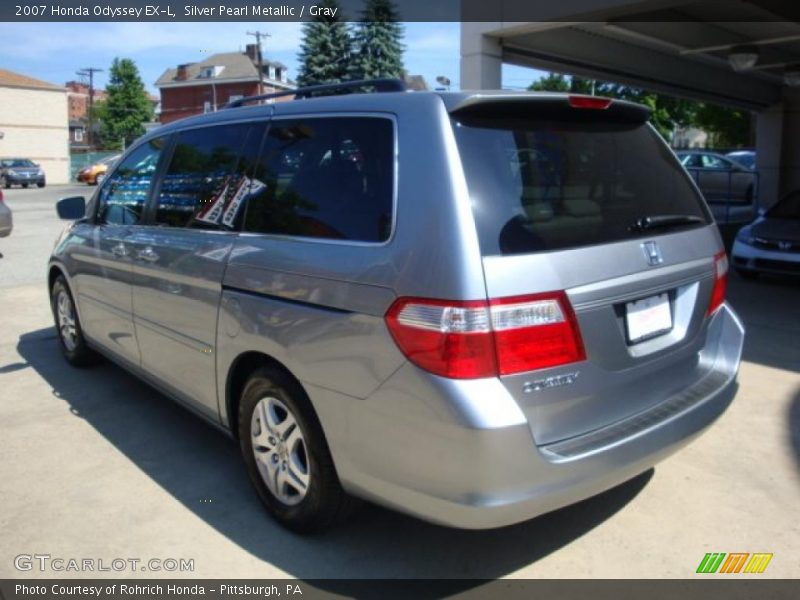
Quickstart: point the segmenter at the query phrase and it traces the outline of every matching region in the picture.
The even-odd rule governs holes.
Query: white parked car
[[[749,225],[745,226],[738,232],[732,251],[733,268],[742,276],[748,278],[756,277],[761,273],[768,273],[790,275],[800,275],[800,189],[789,194]]]

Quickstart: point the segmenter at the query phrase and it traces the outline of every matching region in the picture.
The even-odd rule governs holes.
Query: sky
[[[215,53],[243,50],[246,44],[254,41],[247,31],[266,31],[271,35],[262,46],[266,58],[282,62],[289,67],[289,78],[297,75],[297,53],[301,39],[301,24],[292,22],[270,23],[134,23],[109,22],[105,23],[3,23],[0,38],[0,67],[57,84],[76,79],[75,71],[89,66],[106,70],[96,76],[96,86],[105,86],[109,67],[114,57],[132,58],[136,62],[148,91],[158,94],[153,82],[167,69],[181,63],[198,62]],[[454,90],[459,88],[459,22],[405,23],[405,66],[410,73],[423,75],[431,86],[436,86],[435,79],[441,75],[448,77]],[[523,89],[542,74],[538,71],[505,65],[503,69],[503,88]]]

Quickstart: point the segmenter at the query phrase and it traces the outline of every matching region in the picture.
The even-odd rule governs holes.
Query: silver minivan
[[[399,82],[379,81],[296,90],[294,101],[252,104],[264,97],[239,100],[225,110],[169,124],[147,134],[127,151],[88,201],[67,197],[57,204],[61,218],[75,219],[58,240],[49,265],[48,285],[62,352],[73,365],[88,365],[99,353],[125,367],[237,439],[250,477],[262,501],[279,522],[297,531],[320,530],[341,519],[360,497],[443,525],[485,529],[519,522],[601,492],[635,476],[683,446],[721,415],[735,394],[744,331],[724,299],[728,265],[717,228],[696,186],[651,126],[644,106],[592,97],[527,93],[405,92]]]

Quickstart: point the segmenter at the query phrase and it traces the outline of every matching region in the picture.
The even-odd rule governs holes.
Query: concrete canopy
[[[554,71],[637,86],[682,97],[716,103],[757,112],[758,166],[762,176],[760,205],[770,205],[789,190],[800,188],[800,88],[789,87],[784,80],[786,70],[800,69],[800,25],[796,3],[771,0],[564,0],[537,4],[536,8],[517,0],[497,0],[501,4],[492,11],[509,19],[535,15],[538,21],[463,22],[461,37],[461,88],[501,88],[501,68],[503,63]],[[758,57],[754,67],[741,71],[734,70],[728,57],[743,46],[754,48]],[[473,0],[464,0],[465,11]]]

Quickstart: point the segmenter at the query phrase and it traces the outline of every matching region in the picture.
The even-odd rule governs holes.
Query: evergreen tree
[[[97,106],[96,113],[101,123],[101,137],[105,146],[109,148],[120,148],[144,134],[145,130],[143,124],[153,119],[153,107],[135,63],[130,59],[115,58],[111,66],[109,83],[106,88],[107,98]]]
[[[346,25],[340,18],[341,10],[336,10],[336,17],[318,16],[303,25],[303,40],[298,58],[300,64],[297,82],[299,86],[305,86],[324,83],[337,83],[347,79],[347,64],[350,57],[351,44]],[[335,0],[325,0],[321,5],[326,8],[340,8]]]
[[[402,56],[404,48],[402,41],[404,33],[402,25],[397,22],[398,15],[391,0],[367,0],[361,21],[355,25],[353,36],[353,55],[348,72],[351,79],[402,78],[404,70]]]

